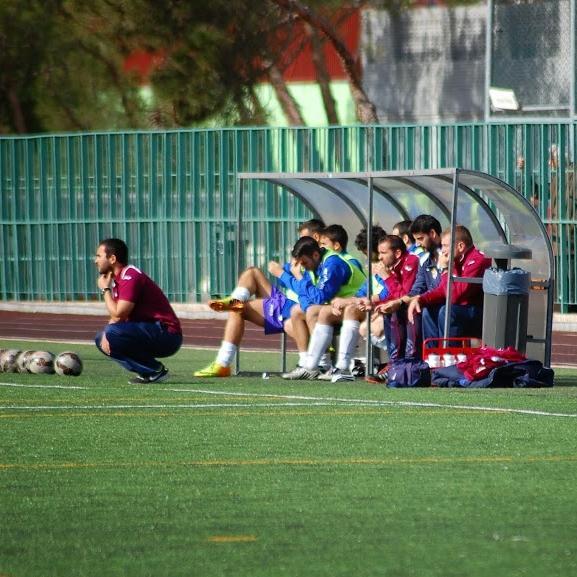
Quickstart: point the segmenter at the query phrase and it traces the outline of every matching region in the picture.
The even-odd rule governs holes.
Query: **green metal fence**
[[[236,172],[348,171],[464,167],[488,172],[517,187],[534,204],[551,233],[557,257],[557,300],[564,312],[577,303],[575,180],[574,176],[576,123],[561,122],[525,124],[469,124],[465,125],[191,130],[160,132],[92,133],[0,138],[0,300],[86,301],[96,298],[96,273],[91,261],[99,239],[109,236],[124,237],[132,252],[131,260],[151,275],[174,302],[196,302],[231,290],[236,279]],[[254,184],[243,214],[246,261],[263,267],[269,259],[284,259],[295,238],[297,223],[312,216],[308,208],[287,192],[271,185]]]

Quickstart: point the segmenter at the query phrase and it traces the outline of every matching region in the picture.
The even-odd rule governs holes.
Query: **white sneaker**
[[[318,368],[321,374],[323,374],[323,375],[334,370],[334,368],[332,364],[325,365],[321,364],[319,364]]]
[[[332,379],[333,375],[337,374],[340,370],[335,367],[331,367],[330,369],[325,372],[321,372],[318,377],[318,380],[327,381],[332,381]]]
[[[288,380],[316,380],[320,373],[318,369],[308,370],[302,367],[296,367],[293,371],[282,374],[282,378]]]
[[[355,377],[350,370],[346,369],[336,369],[332,376],[331,381],[334,383],[342,381],[355,381]]]

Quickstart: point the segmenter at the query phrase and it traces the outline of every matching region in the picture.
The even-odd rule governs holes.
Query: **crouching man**
[[[95,341],[97,348],[129,371],[138,375],[128,382],[135,384],[143,384],[164,381],[168,375],[168,369],[156,359],[172,356],[180,349],[182,342],[182,333],[180,323],[164,293],[149,277],[134,266],[128,264],[128,247],[121,239],[110,238],[102,241],[97,248],[95,263],[99,272],[98,285],[110,317],[109,323],[103,331],[97,334]]]

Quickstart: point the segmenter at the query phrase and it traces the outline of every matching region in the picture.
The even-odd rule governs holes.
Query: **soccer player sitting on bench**
[[[336,296],[349,296],[355,294],[366,278],[363,272],[335,252],[321,248],[314,240],[305,238],[299,240],[293,251],[293,257],[303,266],[309,270],[315,270],[315,277],[319,280],[315,285],[307,275],[301,279],[293,278],[279,267],[276,271],[271,269],[271,273],[279,277],[284,284],[288,285],[299,295],[299,303],[301,311],[305,313],[308,326],[313,327],[322,305],[329,302]],[[316,360],[314,367],[304,366],[299,366],[291,372],[283,374],[283,378],[291,380],[310,379],[315,379],[320,372],[318,368],[318,361],[320,357],[326,350],[326,345]],[[309,342],[309,353],[311,345]]]
[[[221,312],[229,311],[223,339],[215,360],[206,367],[195,372],[194,377],[206,378],[230,376],[232,363],[240,345],[244,331],[244,324],[246,320],[264,328],[266,334],[285,332],[294,338],[294,334],[290,321],[290,311],[298,302],[298,296],[293,292],[285,294],[282,290],[272,285],[263,272],[255,267],[250,267],[241,274],[231,295],[222,299],[209,301],[209,305],[213,310]],[[299,230],[301,237],[306,233],[317,235],[325,227],[321,221],[311,220],[300,225]],[[302,275],[300,265],[293,263],[280,264],[271,262],[268,267],[277,266],[289,272],[294,267],[294,274]],[[304,335],[301,344],[296,338],[297,346],[307,351],[308,335]],[[258,298],[250,300],[253,295]],[[313,273],[306,271],[307,275]]]
[[[422,246],[417,243],[411,229],[412,225],[412,220],[403,220],[395,224],[392,230],[392,234],[400,237],[406,245],[408,253],[418,256],[421,264],[427,259],[426,251]]]
[[[412,298],[435,288],[440,284],[442,272],[447,269],[447,258],[440,253],[442,228],[440,223],[434,216],[424,214],[417,216],[411,225],[411,232],[414,236],[416,243],[424,249],[425,253],[420,258],[421,262],[415,282],[408,294],[395,301],[390,301],[387,305],[387,310],[392,312],[401,307],[404,302],[407,306]],[[438,311],[440,306],[430,306],[422,311],[422,322],[413,324],[414,329],[412,333],[418,351],[421,347],[422,333],[422,327],[426,325],[429,329],[425,338],[442,336],[436,333]],[[435,326],[432,334],[430,326]]]
[[[389,360],[393,361],[403,358],[416,356],[416,337],[413,333],[412,326],[409,335],[407,329],[407,309],[404,304],[391,306],[410,291],[415,281],[419,266],[419,258],[408,253],[405,244],[399,236],[391,235],[382,238],[379,244],[379,259],[386,269],[382,274],[389,293],[385,299],[375,304],[364,298],[359,305],[366,310],[371,310],[384,315],[383,319]]]
[[[313,336],[319,333],[325,337],[311,337],[311,344],[315,340],[321,348],[324,342],[331,342],[334,332],[334,327],[342,324],[336,365],[328,371],[319,375],[317,379],[335,382],[346,380],[355,380],[349,368],[357,345],[361,323],[366,323],[365,318],[366,314],[358,307],[359,299],[368,296],[368,283],[371,282],[372,298],[377,301],[385,297],[388,293],[385,282],[378,274],[381,267],[377,257],[377,248],[381,237],[386,236],[386,232],[379,226],[372,227],[373,253],[372,261],[378,263],[372,267],[372,279],[367,279],[354,296],[346,298],[337,297],[328,305],[321,307],[318,320],[312,332]],[[368,250],[367,241],[367,230],[363,229],[357,236],[355,240],[355,245],[365,256]],[[319,351],[312,347],[309,352],[312,365]],[[371,329],[380,335],[384,329],[376,323]]]
[[[483,296],[482,285],[464,282],[455,281],[452,287],[451,296],[451,314],[449,322],[449,337],[456,337],[465,336],[480,337],[482,330],[482,316]],[[470,231],[464,226],[458,224],[455,228],[455,242],[451,243],[451,229],[446,230],[442,233],[441,242],[441,253],[448,261],[449,253],[453,250],[453,275],[460,277],[474,278],[483,276],[485,270],[490,267],[492,261],[474,246]],[[411,299],[408,310],[408,318],[411,323],[417,322],[417,316],[425,308],[436,306],[440,306],[435,326],[429,328],[423,323],[423,335],[426,339],[430,333],[439,336],[444,335],[444,329],[446,313],[446,298],[448,282],[448,273],[443,272],[439,286]]]

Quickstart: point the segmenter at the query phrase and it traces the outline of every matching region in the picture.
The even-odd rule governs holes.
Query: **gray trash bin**
[[[496,268],[490,268],[485,271],[483,279],[484,302],[483,319],[483,340],[486,345],[497,348],[503,348],[511,346],[523,354],[526,350],[529,296],[531,280],[530,273],[519,268],[514,268],[507,270]]]

